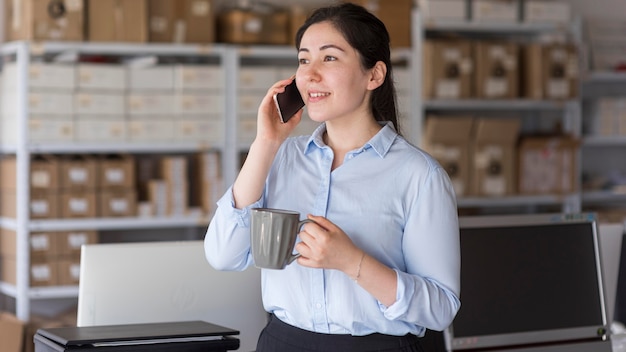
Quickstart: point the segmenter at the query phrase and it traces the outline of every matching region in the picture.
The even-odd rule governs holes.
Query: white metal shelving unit
[[[415,111],[415,119],[419,122],[413,132],[418,136],[422,135],[421,126],[425,119],[425,112],[471,112],[498,112],[528,114],[544,112],[551,112],[562,113],[563,128],[576,136],[581,136],[581,109],[579,100],[558,101],[546,100],[512,99],[499,100],[473,99],[447,100],[424,100],[420,85],[422,74],[422,50],[425,38],[431,34],[453,33],[462,34],[467,34],[478,37],[485,35],[490,36],[496,35],[500,37],[514,36],[519,37],[533,37],[548,33],[569,33],[576,41],[580,41],[580,33],[581,21],[577,19],[566,25],[535,23],[482,23],[468,21],[436,20],[425,20],[419,10],[415,9],[412,14],[412,42],[415,89],[413,89],[415,98],[412,107]],[[576,212],[581,210],[581,194],[579,192],[565,195],[554,195],[491,197],[463,197],[458,200],[459,207],[493,208],[522,207],[532,209],[537,206],[547,205],[560,207],[562,212]]]
[[[608,173],[612,166],[626,175],[626,135],[597,135],[593,133],[591,126],[596,118],[595,109],[590,108],[600,98],[619,98],[626,99],[626,72],[592,72],[587,73],[581,83],[581,88],[583,104],[589,109],[585,109],[585,119],[589,130],[583,134],[583,151],[588,157],[583,157],[583,172],[590,172]],[[593,207],[597,206],[610,207],[624,207],[626,203],[626,195],[623,191],[605,190],[584,190],[582,197],[583,207]],[[597,159],[597,155],[602,155],[603,160],[600,166]]]
[[[265,58],[276,58],[295,57],[294,49],[284,47],[278,48],[250,47],[244,48],[226,45],[180,45],[70,42],[32,42],[22,41],[3,44],[0,48],[1,56],[14,56],[18,72],[16,101],[7,103],[16,104],[18,125],[16,144],[0,143],[0,153],[14,155],[17,160],[17,218],[0,218],[0,226],[17,232],[17,285],[0,282],[0,293],[15,298],[17,318],[29,320],[31,300],[77,297],[78,288],[74,286],[48,287],[29,287],[29,234],[34,231],[55,231],[88,229],[107,230],[151,229],[205,227],[210,219],[204,216],[194,216],[155,218],[130,217],[126,218],[60,219],[30,220],[27,200],[31,197],[27,177],[29,173],[29,162],[32,154],[43,153],[59,154],[124,152],[135,154],[190,153],[206,150],[219,150],[222,154],[222,173],[226,184],[233,181],[238,170],[238,149],[236,144],[237,124],[237,80],[241,58],[245,56]],[[63,60],[74,60],[78,55],[100,55],[121,56],[135,59],[153,56],[191,57],[195,58],[210,57],[218,60],[223,72],[225,109],[224,118],[224,142],[215,144],[179,142],[173,143],[71,143],[41,143],[29,142],[28,119],[28,69],[32,58],[52,55]]]

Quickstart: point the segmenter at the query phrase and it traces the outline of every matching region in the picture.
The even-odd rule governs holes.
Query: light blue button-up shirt
[[[283,144],[274,159],[261,200],[243,209],[235,209],[231,189],[221,198],[204,240],[206,256],[212,266],[220,270],[242,270],[253,264],[250,249],[250,208],[267,207],[299,211],[304,219],[308,213],[324,216],[337,225],[365,252],[396,271],[397,279],[397,295],[395,303],[387,308],[345,274],[337,270],[309,268],[294,262],[283,270],[262,270],[262,296],[265,309],[287,323],[306,330],[325,333],[364,335],[376,332],[393,335],[415,334],[422,335],[425,327],[442,330],[450,324],[459,308],[460,268],[459,230],[455,195],[447,174],[433,158],[398,135],[389,122],[364,147],[348,152],[342,165],[332,171],[333,151],[323,143],[324,123],[310,136],[288,138]]]

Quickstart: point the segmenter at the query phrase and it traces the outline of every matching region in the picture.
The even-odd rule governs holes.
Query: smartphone
[[[305,106],[305,104],[300,94],[296,85],[296,81],[294,77],[294,79],[290,84],[285,87],[285,91],[274,95],[274,100],[282,122],[284,123],[288,121],[295,114],[301,109]]]

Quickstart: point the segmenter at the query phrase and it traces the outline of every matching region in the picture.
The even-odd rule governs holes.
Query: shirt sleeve
[[[386,317],[393,320],[399,319],[434,330],[443,330],[450,325],[460,306],[460,247],[458,219],[455,194],[449,178],[442,168],[434,167],[420,188],[419,194],[409,212],[403,239],[403,250],[405,254],[406,272],[397,270],[397,299],[395,303],[383,310]]]
[[[252,262],[250,251],[250,208],[259,207],[262,201],[260,200],[242,209],[235,209],[231,186],[217,203],[217,208],[213,217],[209,224],[204,240],[204,245],[205,255],[209,263],[217,270],[224,270],[241,271],[247,268]]]

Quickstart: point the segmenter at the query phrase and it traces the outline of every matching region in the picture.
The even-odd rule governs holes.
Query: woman
[[[454,191],[447,175],[432,157],[409,143],[396,132],[397,121],[388,32],[382,22],[360,6],[345,3],[316,10],[296,34],[299,64],[295,78],[311,119],[322,124],[309,136],[287,138],[302,118],[302,110],[286,123],[281,123],[272,96],[283,91],[291,79],[279,81],[269,89],[258,110],[257,135],[250,148],[248,156],[235,182],[221,199],[205,238],[205,252],[210,263],[219,270],[242,270],[252,264],[249,235],[250,210],[253,206],[296,210],[315,222],[303,225],[296,249],[302,255],[284,270],[262,270],[262,291],[264,307],[273,316],[259,338],[257,351],[422,351],[419,340],[426,329],[443,330],[449,325],[459,308],[460,270],[458,223]]]

